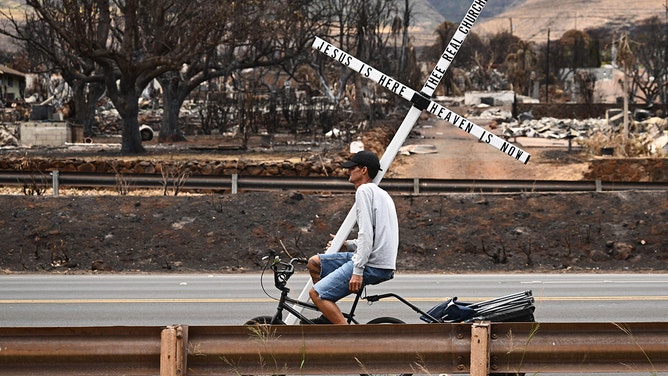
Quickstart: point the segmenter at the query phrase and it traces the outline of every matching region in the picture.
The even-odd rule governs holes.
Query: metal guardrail
[[[161,345],[160,340],[162,327],[99,327],[83,328],[0,328],[0,373],[10,375],[73,375],[156,375],[160,366]]]
[[[181,182],[174,178],[164,178],[160,175],[152,174],[122,174],[123,183],[118,182],[119,176],[114,174],[67,172],[54,171],[48,175],[31,172],[16,172],[0,171],[0,185],[11,186],[33,186],[45,188],[50,186],[56,194],[60,186],[76,188],[114,188],[122,184],[127,188],[171,189],[178,184],[180,190],[200,190],[223,191],[234,193],[246,191],[298,190],[308,192],[316,192],[349,193],[353,192],[351,185],[346,178],[336,177],[293,177],[271,176],[241,176],[237,175],[225,176],[205,176],[199,175],[191,176]],[[646,190],[668,190],[668,183],[652,182],[616,182],[590,181],[492,180],[416,179],[384,179],[379,185],[390,192],[409,194],[461,192],[556,192]]]
[[[0,370],[4,373],[21,376],[39,374],[58,375],[155,375],[168,376],[242,374],[347,374],[401,372],[422,374],[467,373],[476,376],[498,373],[587,372],[646,373],[651,374],[668,371],[668,322],[640,323],[497,323],[481,322],[472,324],[405,324],[355,325],[344,327],[330,325],[276,326],[254,327],[242,326],[202,327],[197,326],[64,328],[0,328]]]

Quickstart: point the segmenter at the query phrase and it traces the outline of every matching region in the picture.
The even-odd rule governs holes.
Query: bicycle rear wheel
[[[404,324],[405,322],[399,319],[392,317],[380,317],[373,319],[366,323],[369,324]]]
[[[247,321],[244,325],[251,325],[249,326],[256,325],[270,325],[273,318],[272,316],[258,316]],[[284,321],[280,321],[275,324],[278,325],[285,325]]]
[[[373,319],[366,323],[369,324],[404,324],[405,322],[397,318],[391,317],[380,317]],[[385,375],[407,376],[411,376],[413,374],[382,374]],[[380,376],[382,375],[376,374],[361,374],[361,376]]]

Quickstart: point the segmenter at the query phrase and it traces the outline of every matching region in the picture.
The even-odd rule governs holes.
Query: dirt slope
[[[219,272],[256,270],[263,254],[269,249],[280,250],[284,248],[294,255],[307,256],[322,250],[330,234],[337,231],[353,201],[353,195],[308,195],[288,191],[273,193],[255,193],[180,197],[106,195],[45,197],[0,195],[0,225],[4,230],[0,238],[0,270],[5,273],[20,272]],[[394,197],[400,217],[400,246],[399,269],[405,272],[560,271],[663,271],[668,269],[668,192],[615,192],[609,193],[536,194],[453,194],[429,196],[402,195]]]

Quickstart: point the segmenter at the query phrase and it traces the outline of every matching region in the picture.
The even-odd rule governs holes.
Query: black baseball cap
[[[369,176],[373,179],[379,171],[382,171],[378,157],[372,152],[367,150],[363,150],[358,152],[348,161],[342,163],[341,166],[345,168],[350,168],[356,166],[366,166],[369,171]]]

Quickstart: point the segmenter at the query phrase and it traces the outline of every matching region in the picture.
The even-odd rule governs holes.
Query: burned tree
[[[71,58],[93,62],[99,69],[106,92],[121,116],[123,123],[121,152],[125,154],[135,154],[144,152],[137,118],[139,113],[138,98],[145,87],[155,78],[167,72],[181,70],[184,64],[212,51],[218,44],[223,32],[225,15],[235,7],[236,2],[205,0],[170,0],[166,1],[150,0],[122,0],[78,1],[26,0],[27,11],[54,33],[67,51],[71,51]]]
[[[83,126],[85,136],[91,136],[97,99],[105,92],[104,82],[100,67],[98,67],[93,60],[79,57],[48,24],[36,17],[34,12],[25,12],[20,17],[16,17],[10,12],[0,12],[4,18],[0,33],[11,38],[24,49],[28,58],[30,69],[33,73],[41,74],[60,73],[72,90],[72,98],[75,110],[73,116],[74,122]]]
[[[655,103],[668,104],[668,33],[668,23],[661,23],[658,17],[653,17],[638,26],[631,35],[630,52],[634,57],[634,63],[629,68],[629,72],[633,86],[629,91],[631,95],[649,105]]]
[[[382,0],[378,1],[360,0],[353,0],[335,1],[330,0],[321,2],[323,13],[328,21],[320,36],[345,51],[395,77],[399,76],[395,66],[391,67],[389,56],[392,52],[389,40],[390,34],[383,31],[391,29],[397,12],[396,0]],[[314,71],[318,78],[325,96],[338,108],[344,100],[348,99],[355,115],[364,118],[373,118],[371,107],[367,102],[374,89],[368,89],[366,80],[343,66],[317,56],[311,64]]]
[[[225,25],[219,39],[219,46],[193,59],[178,72],[167,72],[157,78],[163,89],[163,97],[165,109],[162,126],[159,137],[160,141],[178,141],[183,139],[178,124],[179,110],[187,96],[201,84],[215,78],[231,76],[235,72],[251,68],[272,67],[276,70],[288,61],[295,59],[309,50],[309,40],[318,22],[318,16],[308,7],[306,2],[297,2],[288,0],[270,1],[250,1],[240,2],[230,9],[225,20],[221,20]]]

